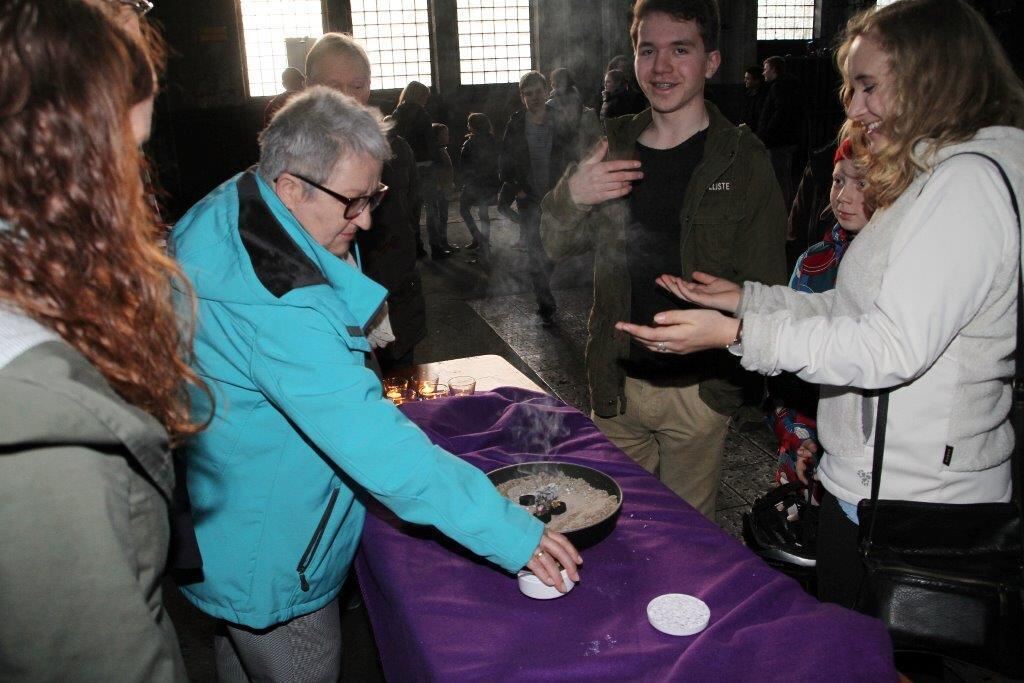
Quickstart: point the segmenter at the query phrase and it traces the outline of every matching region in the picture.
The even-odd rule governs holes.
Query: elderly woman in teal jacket
[[[563,536],[544,531],[541,523],[499,495],[482,472],[437,447],[383,396],[379,379],[369,367],[372,350],[367,338],[379,324],[387,291],[360,273],[357,256],[349,248],[357,231],[370,229],[370,213],[387,190],[380,183],[381,163],[391,154],[380,118],[348,97],[316,86],[286,105],[262,134],[260,165],[227,181],[192,208],[175,227],[170,241],[198,296],[197,369],[215,393],[216,407],[210,427],[188,446],[189,487],[204,564],[204,579],[182,589],[197,608],[224,621],[227,636],[216,639],[217,665],[222,679],[239,675],[276,680],[336,679],[340,664],[337,597],[359,540],[365,513],[359,494],[369,493],[407,521],[433,526],[479,555],[512,572],[526,566],[551,585],[561,585],[556,560],[575,578],[579,554]],[[209,408],[197,393],[193,405],[200,414]]]

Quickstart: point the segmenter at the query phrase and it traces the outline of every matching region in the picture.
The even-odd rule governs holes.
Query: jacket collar
[[[709,120],[709,125],[707,129],[708,146],[716,148],[720,145],[727,145],[731,141],[736,142],[739,137],[739,129],[726,119],[714,104],[705,102]],[[609,126],[622,128],[622,139],[624,143],[628,144],[632,154],[639,136],[653,121],[652,111],[649,107],[643,111],[631,117],[610,121]]]
[[[311,237],[272,189],[254,170],[250,169],[238,177],[239,215],[239,235],[258,279],[269,292],[279,299],[293,291],[308,288],[311,293],[316,291],[316,285],[326,285],[334,291],[363,328],[376,313],[388,293],[385,289],[362,274],[358,249],[355,245],[356,268],[328,251]]]

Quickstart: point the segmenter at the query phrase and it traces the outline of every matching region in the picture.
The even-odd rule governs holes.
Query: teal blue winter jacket
[[[211,426],[188,444],[188,480],[205,580],[182,588],[187,598],[207,614],[253,628],[264,628],[319,609],[336,596],[346,576],[361,533],[365,511],[360,497],[370,493],[406,521],[434,526],[469,549],[508,570],[521,569],[538,545],[543,528],[540,522],[500,497],[482,472],[434,445],[383,396],[377,375],[365,366],[370,349],[363,330],[382,304],[387,292],[314,241],[256,172],[248,171],[224,183],[191,209],[171,232],[172,248],[194,286],[198,301],[196,368],[215,394],[216,407]],[[208,409],[208,401],[196,392],[193,406],[198,418]]]

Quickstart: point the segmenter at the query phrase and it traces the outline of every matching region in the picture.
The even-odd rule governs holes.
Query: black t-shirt
[[[631,286],[631,309],[630,322],[652,326],[654,315],[659,312],[684,307],[683,303],[656,284],[655,279],[662,274],[682,275],[680,256],[681,227],[679,217],[690,180],[703,155],[707,134],[704,129],[674,148],[662,150],[653,149],[637,143],[637,152],[644,178],[635,184],[630,195],[631,224],[627,228],[627,263]],[[672,360],[664,354],[650,352],[636,344],[632,346],[630,359],[633,363],[662,365]]]

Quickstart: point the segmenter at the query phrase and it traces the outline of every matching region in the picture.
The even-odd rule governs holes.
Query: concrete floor
[[[428,337],[416,347],[415,362],[428,362],[473,355],[494,354],[502,356],[569,405],[590,412],[583,363],[587,319],[591,303],[592,259],[582,257],[560,265],[554,273],[552,284],[558,304],[554,325],[546,328],[540,324],[528,279],[526,253],[514,248],[519,233],[518,226],[496,217],[492,222],[490,266],[485,267],[475,253],[463,249],[444,261],[420,260],[427,308]],[[772,484],[774,467],[774,438],[763,423],[754,421],[739,429],[730,429],[726,444],[726,463],[718,499],[718,522],[730,533],[739,539],[741,513]],[[213,622],[184,601],[169,581],[165,591],[168,609],[175,624],[191,681],[215,681],[212,644]],[[342,624],[345,659],[343,681],[383,681],[364,609],[343,610]],[[449,240],[454,244],[467,244],[471,238],[453,203],[450,211]]]

